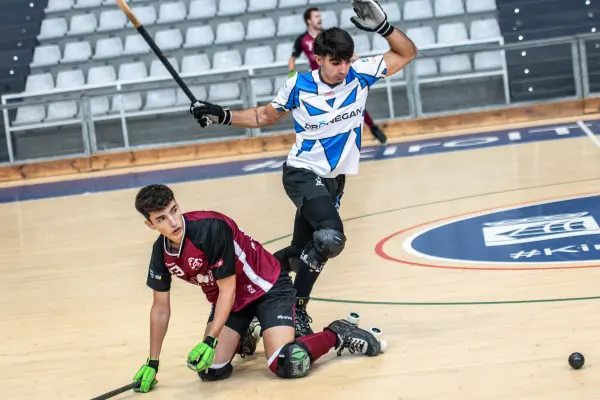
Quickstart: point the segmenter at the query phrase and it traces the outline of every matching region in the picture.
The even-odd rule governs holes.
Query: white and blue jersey
[[[357,174],[358,168],[365,108],[370,86],[386,76],[387,71],[383,55],[359,59],[353,63],[344,82],[332,87],[322,81],[318,70],[297,74],[286,82],[285,87],[281,89],[272,104],[279,112],[292,111],[296,136],[296,142],[288,156],[287,163],[291,167],[308,169],[324,178],[332,178],[342,174]]]

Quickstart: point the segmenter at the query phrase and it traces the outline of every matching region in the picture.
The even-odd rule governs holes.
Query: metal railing
[[[377,120],[394,120],[509,106],[534,102],[552,101],[564,98],[581,98],[593,94],[586,48],[589,41],[600,38],[596,34],[505,45],[502,39],[461,44],[453,46],[434,46],[420,49],[419,57],[402,72],[375,84],[370,95],[368,108]],[[289,120],[266,129],[244,129],[229,127],[213,127],[201,131],[187,112],[190,106],[187,102],[172,107],[126,111],[117,104],[123,101],[123,95],[166,89],[178,90],[170,77],[166,77],[82,87],[78,89],[5,95],[0,99],[8,150],[8,164],[22,164],[27,162],[134,149],[166,146],[271,134],[291,131]],[[181,74],[189,87],[235,82],[239,84],[240,96],[232,100],[215,102],[235,108],[253,107],[270,101],[275,95],[255,96],[252,80],[263,78],[286,77],[288,63],[276,63],[269,65],[237,68],[193,74]],[[534,72],[529,75],[529,80],[544,82],[562,82],[564,91],[556,89],[542,99],[534,97],[545,90],[531,87],[520,94],[518,86],[523,79],[519,78],[518,64],[507,62],[507,58],[517,56],[519,51],[552,52],[553,46],[559,49],[570,46],[570,51],[550,55],[556,68],[556,78],[552,75],[554,67],[545,68],[543,79]],[[78,114],[72,119],[19,124],[15,122],[15,110],[28,106],[41,106],[70,101],[76,102]],[[473,64],[482,52],[500,52],[500,63],[489,69],[474,69]],[[103,115],[92,115],[92,99],[114,96],[113,111]],[[447,57],[466,56],[458,66],[447,63]],[[425,61],[436,68],[428,73]],[[445,65],[450,65],[447,71],[439,71]],[[367,55],[380,54],[384,51],[375,51]],[[532,59],[530,64],[534,65],[540,60]]]

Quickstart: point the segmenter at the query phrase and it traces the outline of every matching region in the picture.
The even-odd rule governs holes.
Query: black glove
[[[376,0],[352,0],[352,4],[357,16],[351,17],[351,21],[360,29],[369,32],[375,32],[385,37],[390,35],[394,31],[394,27],[387,21],[387,16],[383,9]]]
[[[232,114],[230,110],[214,104],[197,102],[197,103],[191,105],[190,112],[201,126],[204,128],[214,123],[225,125],[231,125],[232,119]]]

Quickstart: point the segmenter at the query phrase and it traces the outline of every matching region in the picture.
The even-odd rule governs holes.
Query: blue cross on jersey
[[[292,111],[296,135],[296,142],[288,156],[287,164],[292,167],[308,169],[325,178],[331,178],[343,174],[357,174],[360,155],[361,135],[367,98],[370,87],[379,80],[386,76],[387,71],[383,55],[359,59],[353,63],[344,82],[333,88],[320,80],[319,70],[298,74],[289,79],[271,104],[280,112]]]

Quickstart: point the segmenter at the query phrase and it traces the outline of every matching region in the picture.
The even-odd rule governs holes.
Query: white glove
[[[357,15],[350,18],[351,20],[359,29],[370,32],[375,32],[385,37],[389,35],[394,31],[394,27],[387,21],[387,15],[376,0],[352,0],[352,5]]]

